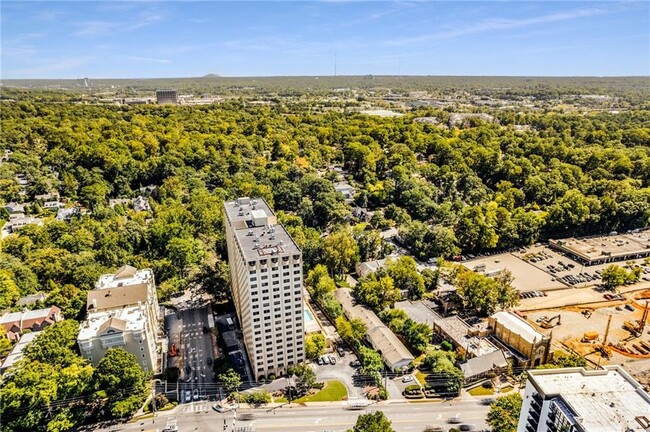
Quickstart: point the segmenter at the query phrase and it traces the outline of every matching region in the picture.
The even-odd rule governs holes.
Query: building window
[[[145,354],[144,353],[140,355],[142,355],[142,358],[145,358]]]

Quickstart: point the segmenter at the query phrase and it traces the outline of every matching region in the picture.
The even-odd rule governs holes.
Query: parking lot
[[[365,398],[363,391],[364,383],[358,379],[358,368],[351,365],[358,363],[357,356],[345,347],[342,356],[335,350],[325,355],[329,356],[333,356],[336,362],[335,364],[328,363],[320,365],[316,362],[312,363],[318,381],[324,381],[336,379],[342,382],[346,387],[348,391],[348,399],[354,399]]]

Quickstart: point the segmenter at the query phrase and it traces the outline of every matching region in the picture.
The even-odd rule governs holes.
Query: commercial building
[[[537,370],[529,371],[517,432],[648,432],[650,428],[650,395],[620,366],[606,366],[602,369],[591,371],[580,368]]]
[[[513,313],[502,311],[494,314],[489,318],[489,327],[492,333],[491,337],[491,341],[504,350],[508,355],[513,357],[516,366],[532,368],[547,363],[550,350],[551,338],[539,332],[523,319]]]
[[[509,364],[502,350],[496,350],[487,354],[472,358],[460,365],[464,378],[464,383],[469,384],[489,377],[489,374],[499,372],[508,367]]]
[[[178,104],[178,94],[177,90],[173,89],[161,89],[156,91],[156,100],[159,105],[166,104]]]
[[[304,320],[302,252],[285,229],[277,223],[275,215],[263,199],[244,197],[225,203],[226,237],[231,276],[233,298],[243,333],[245,345],[255,376],[282,375],[291,366],[304,361]]]
[[[334,291],[334,295],[341,304],[345,315],[349,319],[359,319],[366,325],[367,331],[366,338],[372,347],[381,355],[384,362],[391,370],[395,371],[403,368],[407,366],[414,360],[414,356],[410,352],[399,339],[380,319],[374,312],[364,306],[355,304],[351,289],[340,288]]]
[[[0,318],[0,324],[3,328],[6,336],[9,340],[18,341],[25,330],[29,330],[32,332],[40,331],[48,326],[60,321],[64,318],[59,307],[52,306],[47,308],[35,310],[29,310],[25,309],[21,312],[7,313]]]
[[[443,317],[432,311],[433,319],[433,330],[436,335],[452,344],[454,348],[458,351],[467,359],[483,356],[499,350],[487,337],[489,333],[488,329],[475,326],[470,326],[467,322],[455,315],[447,317]]]
[[[162,353],[166,351],[160,323],[161,316],[156,294],[154,275],[151,269],[138,270],[130,266],[123,266],[114,274],[108,274],[100,277],[94,290],[88,291],[87,304],[88,315],[86,321],[82,322],[77,340],[81,354],[94,364],[98,364],[110,347],[120,347],[136,356],[138,362],[144,370],[160,373],[162,369]]]
[[[585,265],[592,265],[603,264],[611,262],[631,260],[650,256],[650,230],[638,230],[624,234],[612,233],[608,236],[591,237],[578,239],[574,238],[569,238],[549,241],[550,247],[566,254],[577,261]]]

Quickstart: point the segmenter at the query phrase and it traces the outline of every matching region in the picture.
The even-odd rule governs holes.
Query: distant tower
[[[177,90],[173,89],[161,89],[156,91],[156,97],[158,105],[169,104],[178,104],[178,94]]]
[[[84,78],[84,86],[85,88],[89,88],[90,87],[90,83],[88,78],[86,78],[88,77]]]

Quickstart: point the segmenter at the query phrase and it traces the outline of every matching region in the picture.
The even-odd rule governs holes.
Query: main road
[[[115,426],[109,430],[129,432],[134,431],[163,430],[169,419],[175,420],[179,432],[192,431],[202,431],[206,432],[221,431],[233,432],[247,426],[256,432],[300,432],[345,431],[354,425],[358,416],[364,412],[381,411],[389,418],[396,432],[421,432],[426,426],[442,426],[447,430],[454,425],[447,423],[448,418],[458,416],[462,423],[471,424],[477,430],[486,428],[485,420],[489,407],[480,404],[480,400],[441,402],[401,402],[373,404],[362,410],[346,410],[341,403],[322,403],[306,406],[294,405],[290,407],[286,405],[277,408],[241,409],[237,410],[237,417],[252,413],[252,419],[247,421],[235,420],[235,412],[219,413],[212,410],[209,402],[203,402],[181,405],[171,413],[159,412],[155,420],[149,419],[130,424]]]

